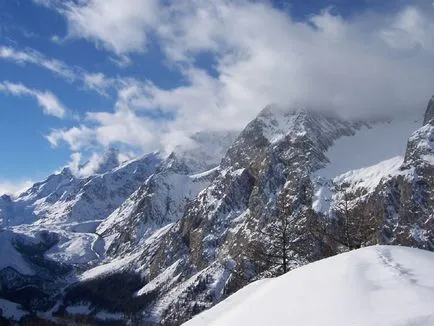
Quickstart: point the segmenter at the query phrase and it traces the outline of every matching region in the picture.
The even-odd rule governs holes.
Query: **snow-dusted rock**
[[[178,325],[227,297],[252,281],[274,273],[273,267],[258,259],[257,252],[269,244],[269,240],[262,230],[275,223],[278,216],[287,215],[291,218],[292,239],[301,245],[291,255],[291,267],[297,267],[347,250],[339,240],[344,231],[344,224],[336,209],[346,197],[349,203],[348,211],[359,220],[363,219],[368,233],[358,245],[385,244],[407,245],[433,250],[433,207],[432,124],[421,125],[417,119],[356,121],[347,120],[330,113],[309,111],[304,109],[286,110],[269,105],[234,139],[234,133],[201,133],[194,136],[191,143],[178,147],[139,185],[121,200],[102,217],[97,214],[106,207],[107,190],[115,175],[126,181],[131,162],[93,177],[88,182],[91,201],[81,197],[69,211],[64,208],[66,194],[77,194],[74,176],[66,170],[28,191],[25,198],[33,204],[24,207],[36,215],[43,211],[49,218],[30,225],[14,226],[13,232],[33,237],[42,228],[54,228],[58,240],[43,252],[43,258],[61,263],[74,261],[76,265],[68,279],[73,281],[62,293],[56,312],[69,314],[84,309],[94,316],[111,311],[129,316],[132,323]],[[0,203],[1,214],[12,212],[9,203],[17,200],[2,196]],[[61,227],[52,221],[62,221]]]
[[[428,123],[433,119],[434,119],[434,97],[429,101],[424,117],[424,125]]]
[[[213,180],[218,173],[217,167],[222,157],[235,138],[237,132],[203,132],[192,135],[192,142],[176,148],[162,163],[154,174],[99,226],[96,232],[105,238],[108,253],[115,256],[136,250],[137,246],[145,240],[155,230],[180,219],[184,213],[187,205]]]
[[[149,154],[139,159],[121,164],[116,160],[114,151],[110,151],[101,163],[98,173],[82,178],[74,176],[70,169],[66,167],[59,173],[53,174],[43,181],[35,184],[16,198],[5,204],[6,200],[2,198],[0,205],[2,224],[8,226],[35,223],[49,225],[53,224],[101,220],[105,218],[111,213],[149,177],[155,170],[160,161],[158,154]]]

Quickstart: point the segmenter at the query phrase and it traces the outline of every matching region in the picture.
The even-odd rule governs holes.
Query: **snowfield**
[[[404,156],[397,156],[374,165],[356,170],[352,170],[336,177],[332,180],[320,177],[315,177],[314,182],[315,186],[312,207],[315,211],[331,216],[333,215],[333,203],[341,199],[342,195],[334,190],[334,185],[340,186],[345,184],[347,191],[354,193],[358,190],[364,190],[365,195],[360,196],[359,199],[362,199],[373,192],[380,183],[389,179],[399,174],[404,175],[409,173],[404,171],[399,170],[404,161]]]
[[[371,124],[370,127],[362,126],[360,130],[356,131],[355,136],[343,137],[337,139],[327,152],[326,155],[330,162],[322,169],[315,174],[331,179],[352,170],[356,170],[374,165],[382,161],[390,159],[397,156],[403,156],[405,152],[407,141],[414,131],[418,129],[421,123],[419,115],[411,115],[396,118],[390,121]]]
[[[373,192],[380,182],[401,173],[400,168],[404,160],[408,137],[419,127],[420,120],[413,114],[395,118],[390,121],[382,121],[361,126],[353,136],[344,136],[337,139],[325,154],[329,162],[322,168],[313,173],[312,177],[315,187],[312,208],[317,212],[332,216],[333,203],[338,197],[334,189],[334,185],[349,185],[348,191],[352,192],[363,189],[365,194],[369,194]]]
[[[0,271],[8,267],[11,267],[23,275],[27,275],[31,276],[35,275],[35,273],[20,253],[16,250],[12,244],[13,233],[7,230],[0,230]]]
[[[291,325],[354,326],[387,325],[406,326],[414,325],[421,326],[434,325],[434,253],[418,249],[393,246],[373,246],[332,257],[301,267],[275,279],[266,279],[252,283],[209,310],[204,312],[183,325],[188,326],[210,326],[253,325],[284,326]]]

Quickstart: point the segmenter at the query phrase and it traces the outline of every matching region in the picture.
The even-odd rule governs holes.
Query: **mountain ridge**
[[[280,213],[290,216],[293,239],[302,239],[303,244],[291,258],[291,269],[347,250],[337,239],[344,232],[337,209],[347,195],[353,216],[366,216],[370,231],[359,245],[398,244],[434,250],[434,242],[432,209],[434,198],[433,143],[434,127],[432,122],[425,123],[410,135],[408,142],[388,153],[372,166],[351,166],[353,170],[321,175],[337,161],[331,149],[341,147],[338,157],[344,158],[357,148],[341,145],[341,140],[356,141],[365,134],[377,135],[377,131],[386,130],[381,134],[385,142],[393,138],[383,136],[398,131],[402,134],[397,143],[418,123],[413,120],[403,129],[401,124],[384,121],[348,120],[330,113],[301,110],[286,110],[272,106],[266,108],[240,132],[195,134],[190,145],[177,148],[165,158],[154,162],[153,169],[137,183],[137,188],[101,220],[88,219],[79,225],[66,223],[61,227],[48,223],[12,226],[5,240],[17,246],[13,255],[21,255],[28,262],[27,251],[39,248],[38,260],[55,262],[48,274],[64,270],[51,287],[54,291],[44,294],[54,298],[61,283],[63,290],[56,306],[47,311],[54,316],[71,317],[78,306],[87,314],[101,314],[111,309],[131,320],[141,320],[149,324],[178,325],[201,311],[210,307],[254,280],[272,275],[277,272],[251,253],[267,246],[267,238],[261,231],[275,224]],[[53,178],[67,184],[71,177],[66,170]],[[315,209],[320,201],[327,209]],[[28,265],[38,269],[38,264],[34,260]],[[13,288],[9,288],[8,298],[13,298]],[[0,283],[5,280],[0,269]],[[126,284],[123,288],[116,287],[118,283]],[[80,249],[84,255],[76,256]],[[93,178],[102,179],[104,174]]]

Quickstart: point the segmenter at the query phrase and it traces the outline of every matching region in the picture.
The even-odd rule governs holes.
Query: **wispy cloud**
[[[64,63],[58,60],[50,59],[46,57],[40,53],[34,50],[30,49],[23,51],[18,50],[12,47],[6,46],[0,46],[0,59],[11,61],[22,65],[31,64],[38,65],[47,69],[57,75],[68,80],[72,81],[77,78],[77,74],[73,69],[69,67]]]
[[[97,172],[103,161],[103,156],[96,153],[93,153],[89,159],[84,162],[83,161],[82,153],[76,152],[71,154],[71,159],[68,165],[72,173],[76,176],[80,178],[87,177]]]
[[[106,77],[103,73],[84,73],[83,76],[83,80],[85,85],[87,89],[96,91],[97,92],[101,95],[106,96],[108,96],[108,90],[115,85],[116,81],[115,79],[110,78]]]
[[[393,17],[391,24],[381,31],[381,35],[383,38],[391,47],[399,49],[411,49],[420,48],[426,51],[434,52],[434,23],[432,16],[413,6],[408,6],[402,10],[399,14]],[[430,11],[434,10],[432,7]]]
[[[78,67],[73,67],[68,65],[62,61],[55,59],[49,58],[36,50],[28,48],[20,50],[10,46],[0,46],[0,59],[9,61],[21,65],[25,65],[30,64],[39,66],[66,80],[68,82],[78,82],[82,88],[90,91],[94,91],[104,96],[108,96],[110,88],[115,87],[117,82],[115,78],[110,78],[101,72],[93,73],[89,72],[82,68]]]
[[[4,180],[0,180],[0,196],[5,194],[7,195],[14,196],[12,197],[17,196],[32,186],[33,182],[30,180],[22,180],[12,181]]]
[[[54,147],[60,146],[61,142],[66,142],[73,151],[76,151],[84,148],[88,148],[92,147],[95,143],[95,139],[96,139],[94,130],[91,128],[82,125],[80,126],[76,126],[69,129],[58,129],[54,130],[45,137],[50,143]]]
[[[0,92],[6,93],[15,96],[29,96],[35,98],[40,107],[43,109],[44,114],[53,116],[59,118],[65,118],[67,114],[68,110],[67,109],[54,94],[48,91],[42,91],[34,89],[29,88],[19,83],[11,83],[6,81],[0,83]]]

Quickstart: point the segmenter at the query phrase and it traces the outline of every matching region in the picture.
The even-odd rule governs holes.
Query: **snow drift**
[[[313,263],[292,271],[275,279],[267,279],[255,282],[244,288],[209,310],[195,317],[184,325],[189,326],[274,325],[310,325],[337,326],[358,325],[362,326],[379,325],[434,325],[434,279],[432,275],[434,268],[434,253],[417,249],[392,246],[375,246],[365,248],[336,256]]]

